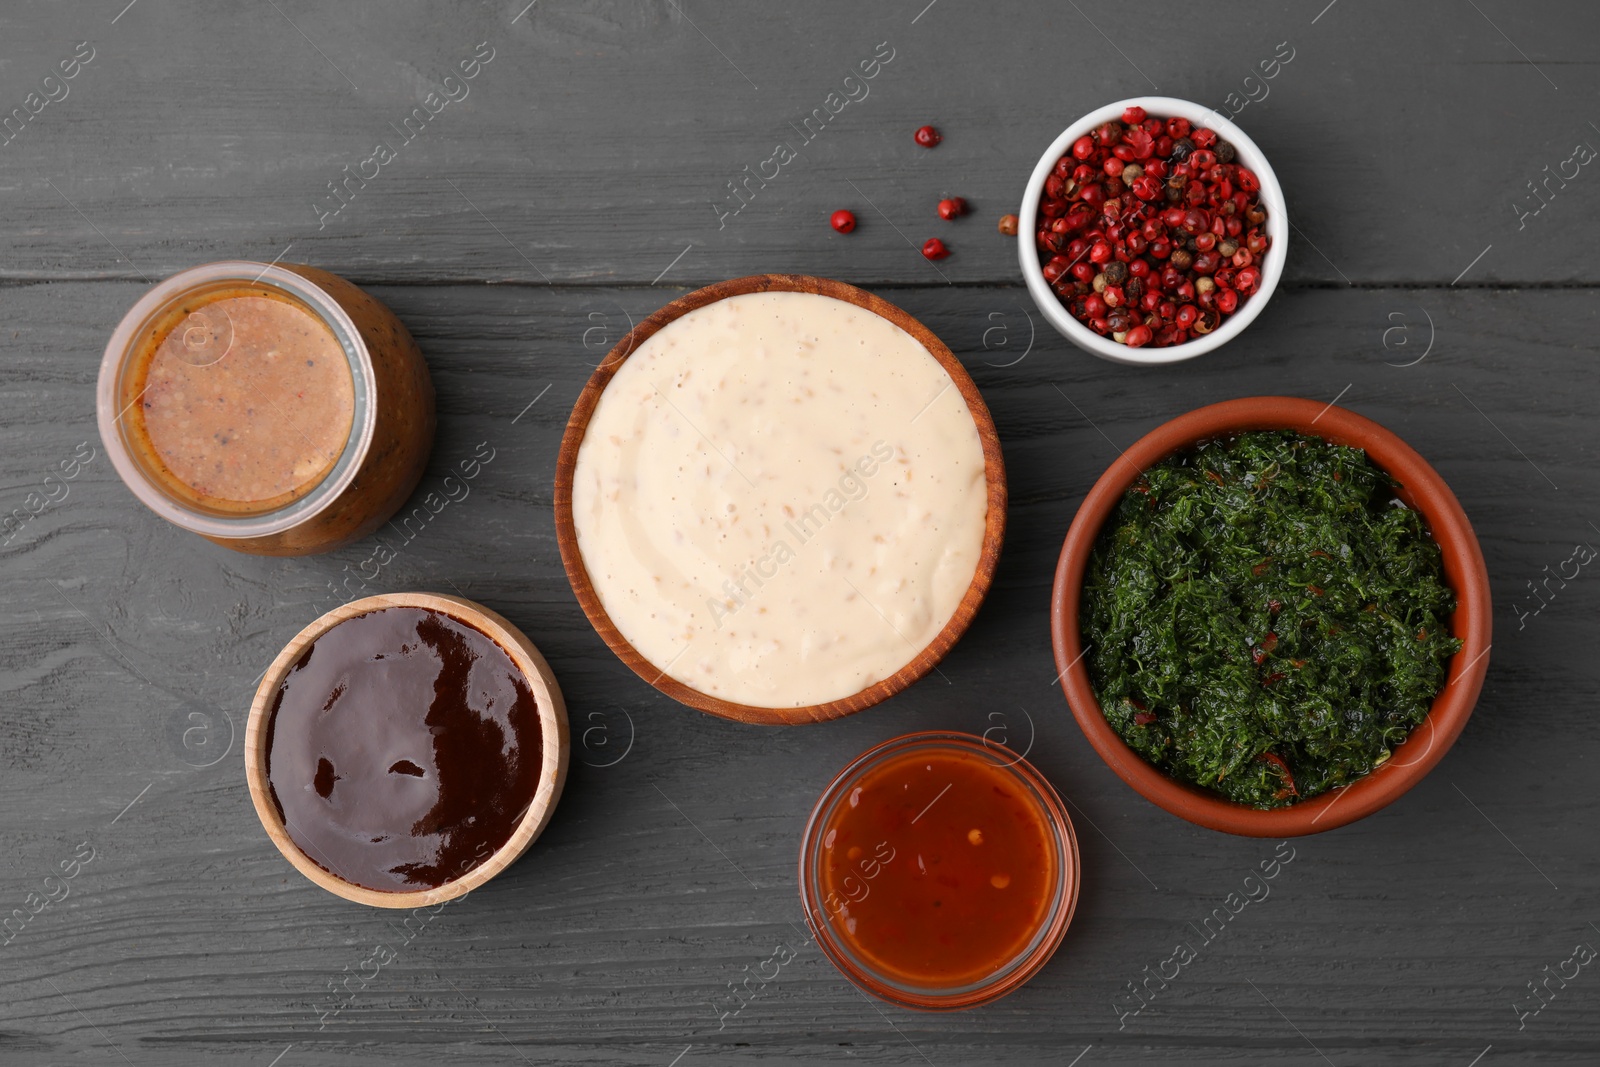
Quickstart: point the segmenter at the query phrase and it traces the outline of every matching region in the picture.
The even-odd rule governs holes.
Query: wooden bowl
[[[1071,711],[1093,748],[1114,772],[1147,799],[1171,813],[1207,828],[1248,836],[1279,837],[1304,835],[1340,827],[1381,809],[1415,786],[1444,756],[1469,719],[1486,675],[1491,637],[1492,608],[1485,563],[1469,520],[1446,483],[1420,455],[1383,426],[1345,409],[1296,397],[1251,397],[1206,406],[1169,421],[1138,440],[1099,478],[1080,507],[1066,537],[1056,572],[1051,611],[1053,649]],[[1094,692],[1084,658],[1078,615],[1085,570],[1101,530],[1127,490],[1148,467],[1205,439],[1254,430],[1287,430],[1364,450],[1372,462],[1400,483],[1394,494],[1424,517],[1440,549],[1445,580],[1458,598],[1449,626],[1464,645],[1450,660],[1446,679],[1428,713],[1388,761],[1352,783],[1287,807],[1260,810],[1170,778],[1129,747],[1105,719]]]
[[[990,585],[1003,540],[1007,495],[1002,455],[994,422],[974,382],[945,344],[922,323],[892,303],[848,284],[812,276],[767,274],[734,279],[702,288],[673,301],[639,323],[601,362],[581,393],[570,416],[558,457],[554,496],[557,539],[565,569],[578,600],[590,622],[614,653],[649,684],[683,704],[718,716],[747,723],[782,725],[826,721],[857,712],[899,693],[929,672],[949,651],[969,626]],[[931,642],[894,674],[845,698],[803,707],[777,708],[739,704],[711,696],[667,676],[662,667],[646,659],[621,635],[601,604],[578,548],[572,508],[572,491],[579,449],[603,390],[627,358],[659,330],[685,314],[728,297],[772,291],[824,295],[870,311],[909,333],[939,362],[959,390],[975,422],[984,458],[988,502],[983,543],[974,576],[951,618]]]
[[[548,823],[564,786],[569,756],[568,723],[562,693],[545,659],[523,633],[496,612],[465,598],[424,593],[396,593],[367,597],[331,610],[302,629],[275,658],[260,682],[249,713],[244,746],[248,788],[257,813],[272,842],[297,870],[319,886],[346,899],[376,907],[406,909],[441,903],[464,895],[499,874],[524,853]],[[288,835],[268,785],[265,744],[268,721],[280,684],[310,643],[342,621],[377,610],[394,607],[422,608],[447,615],[494,639],[519,669],[537,703],[540,720],[543,760],[535,796],[509,839],[482,863],[460,878],[427,890],[394,892],[370,889],[347,882],[313,862]]]

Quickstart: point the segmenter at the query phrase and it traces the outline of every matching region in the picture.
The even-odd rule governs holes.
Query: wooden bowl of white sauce
[[[822,721],[859,711],[898,693],[933,669],[966,630],[989,587],[1003,538],[1007,496],[1001,451],[992,418],[971,378],[941,340],[905,311],[852,285],[808,276],[756,275],[702,288],[667,305],[634,328],[595,370],[571,414],[558,459],[554,502],[559,546],[576,597],[599,634],[620,658],[651,685],[690,707],[739,721],[774,724]]]

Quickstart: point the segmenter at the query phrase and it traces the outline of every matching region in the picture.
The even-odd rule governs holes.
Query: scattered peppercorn
[[[924,243],[921,250],[924,257],[930,260],[938,260],[946,258],[951,252],[939,238],[931,238]]]
[[[842,209],[836,211],[831,215],[830,222],[833,229],[842,234],[848,234],[856,228],[857,222],[856,216],[850,211]]]
[[[942,134],[934,127],[930,125],[925,125],[916,130],[914,137],[917,144],[926,148],[936,147],[942,140]]]
[[[961,197],[941,199],[937,206],[937,212],[940,218],[949,221],[967,213],[967,202]]]
[[[1006,214],[1001,217],[998,223],[998,232],[1007,236],[1015,236],[1019,230],[1019,217],[1014,214]]]
[[[1211,332],[1261,288],[1261,261],[1271,245],[1258,175],[1237,161],[1237,149],[1213,131],[1180,118],[1155,118],[1136,106],[1075,140],[1048,174],[1034,225],[1046,279],[1075,319],[1099,334],[1132,346],[1168,347]]]

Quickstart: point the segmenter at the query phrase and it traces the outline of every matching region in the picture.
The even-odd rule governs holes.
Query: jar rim
[[[959,1010],[992,1002],[1018,989],[1039,971],[1059,947],[1075,910],[1080,884],[1080,858],[1074,827],[1058,794],[1048,780],[1021,755],[990,740],[959,731],[925,731],[901,735],[874,746],[851,761],[826,787],[810,814],[802,836],[799,869],[799,892],[808,927],[822,952],[847,979],[870,994],[904,1007],[930,1011]],[[844,943],[821,905],[820,878],[823,833],[838,803],[864,775],[895,757],[919,748],[979,754],[1017,780],[1047,828],[1048,837],[1055,848],[1055,884],[1046,889],[1051,901],[1022,949],[980,981],[957,986],[916,986],[877,971]]]
[[[253,538],[277,534],[301,525],[325,510],[352,484],[371,447],[376,423],[377,387],[370,352],[354,321],[333,296],[312,280],[280,265],[229,259],[198,266],[171,275],[143,294],[124,315],[107,342],[97,383],[97,423],[106,451],[121,479],[141,502],[172,524],[201,535],[222,538]],[[222,515],[202,510],[183,501],[157,483],[127,445],[127,406],[121,405],[125,382],[144,328],[176,302],[194,291],[223,286],[229,283],[264,286],[289,296],[329,330],[345,355],[352,380],[354,405],[350,430],[335,464],[308,493],[282,506],[256,514]]]

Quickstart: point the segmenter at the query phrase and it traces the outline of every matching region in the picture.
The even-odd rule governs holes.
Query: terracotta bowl
[[[963,635],[989,589],[1003,539],[1007,494],[1002,455],[993,420],[974,382],[945,344],[922,323],[898,307],[870,293],[841,282],[809,276],[768,274],[729,280],[700,289],[671,302],[639,323],[607,356],[590,377],[571,414],[559,452],[554,494],[557,537],[564,566],[580,605],[599,635],[622,661],[655,688],[690,707],[736,721],[780,725],[826,721],[863,710],[902,691],[933,669]],[[579,550],[572,511],[572,492],[579,448],[603,390],[629,355],[659,330],[686,313],[729,297],[769,291],[796,292],[827,296],[873,312],[909,333],[939,362],[959,390],[976,424],[984,456],[988,503],[983,544],[974,576],[950,620],[931,642],[894,674],[845,698],[803,707],[775,708],[736,704],[704,693],[667,676],[661,666],[646,659],[621,635],[601,604]]]
[[[1379,810],[1411,789],[1442,759],[1469,719],[1485,677],[1491,640],[1491,601],[1485,564],[1472,527],[1453,493],[1428,463],[1391,431],[1346,409],[1295,397],[1253,397],[1209,405],[1169,421],[1137,441],[1099,478],[1080,507],[1066,537],[1056,572],[1051,612],[1054,655],[1070,707],[1087,739],[1110,768],[1144,797],[1175,815],[1209,828],[1247,836],[1280,837],[1310,834],[1345,825]],[[1422,514],[1441,548],[1445,579],[1458,598],[1450,630],[1464,645],[1450,662],[1447,679],[1427,715],[1390,760],[1358,781],[1285,808],[1257,810],[1170,778],[1126,745],[1105,718],[1093,692],[1083,653],[1078,614],[1085,569],[1104,523],[1143,470],[1201,440],[1252,430],[1290,430],[1365,450],[1370,459],[1400,483],[1395,495]]]
[[[524,634],[503,617],[478,603],[454,596],[419,593],[400,593],[370,596],[331,610],[305,627],[285,646],[264,674],[252,704],[245,735],[245,761],[249,792],[261,823],[280,852],[301,873],[317,885],[345,899],[376,907],[408,909],[437,904],[465,895],[506,869],[526,851],[549,821],[564,786],[569,754],[567,715],[561,691],[546,661]],[[389,607],[422,608],[450,616],[492,638],[520,670],[537,703],[540,719],[543,762],[534,796],[508,841],[467,874],[432,889],[396,892],[371,889],[345,881],[311,860],[289,836],[270,792],[266,770],[267,724],[280,683],[311,642],[346,619]]]

